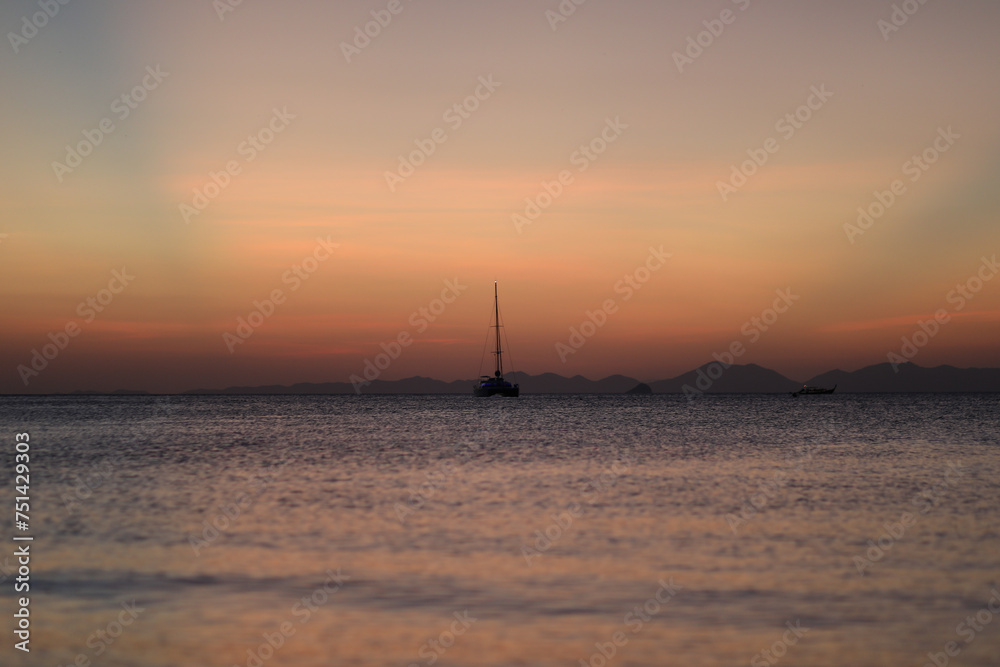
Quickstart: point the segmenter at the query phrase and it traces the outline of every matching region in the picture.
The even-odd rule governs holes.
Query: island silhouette
[[[519,383],[523,393],[638,394],[747,393],[760,394],[793,392],[805,385],[837,387],[837,393],[927,393],[1000,392],[1000,368],[959,368],[952,366],[923,367],[912,363],[892,364],[887,362],[865,367],[855,371],[831,370],[801,382],[790,379],[775,371],[755,364],[725,366],[719,362],[711,362],[673,378],[654,381],[642,380],[622,375],[612,375],[595,381],[580,375],[567,377],[552,373],[534,375],[518,372],[506,374],[510,381]],[[451,381],[416,376],[398,380],[375,380],[361,389],[360,394],[468,394],[471,379]],[[219,389],[195,389],[183,393],[209,395],[230,394],[356,394],[355,386],[349,381],[284,385],[236,386]]]

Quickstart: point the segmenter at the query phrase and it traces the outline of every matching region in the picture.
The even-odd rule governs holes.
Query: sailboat
[[[519,385],[510,383],[504,379],[498,305],[497,285],[496,280],[494,284],[495,308],[494,318],[495,338],[495,370],[493,376],[481,376],[478,384],[472,388],[475,397],[487,397],[498,395],[505,397],[519,397]]]

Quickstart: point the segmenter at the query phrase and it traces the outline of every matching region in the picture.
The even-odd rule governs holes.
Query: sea
[[[0,396],[0,433],[3,437],[0,590],[4,612],[0,664],[52,666],[494,666],[924,666],[997,667],[1000,656],[1000,394],[849,394],[792,398],[786,395],[526,395],[514,399],[461,396]],[[15,496],[27,497],[29,521],[15,524]],[[29,653],[16,648],[24,619],[27,608]],[[26,575],[14,550],[29,551]]]

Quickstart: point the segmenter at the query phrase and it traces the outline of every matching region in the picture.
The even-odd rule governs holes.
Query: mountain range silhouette
[[[962,368],[946,365],[929,368],[910,363],[900,364],[880,363],[854,371],[832,370],[801,382],[792,380],[773,370],[753,364],[723,366],[720,362],[712,362],[673,378],[646,382],[622,375],[612,375],[595,381],[582,376],[565,377],[554,373],[531,375],[520,373],[506,373],[506,378],[521,385],[523,394],[568,393],[593,394],[649,393],[662,394],[693,392],[704,393],[789,393],[807,385],[825,387],[837,386],[837,393],[923,393],[1000,392],[1000,368]],[[361,388],[361,394],[470,394],[475,380],[445,381],[417,376],[399,380],[376,380]],[[199,389],[183,392],[189,394],[356,394],[353,384],[347,382],[299,383],[291,385],[237,386],[220,389]]]

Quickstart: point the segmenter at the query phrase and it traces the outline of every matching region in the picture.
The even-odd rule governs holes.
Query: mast
[[[495,317],[496,339],[496,356],[495,377],[502,377],[502,355],[500,333],[498,304],[497,281],[494,282],[495,294]]]

